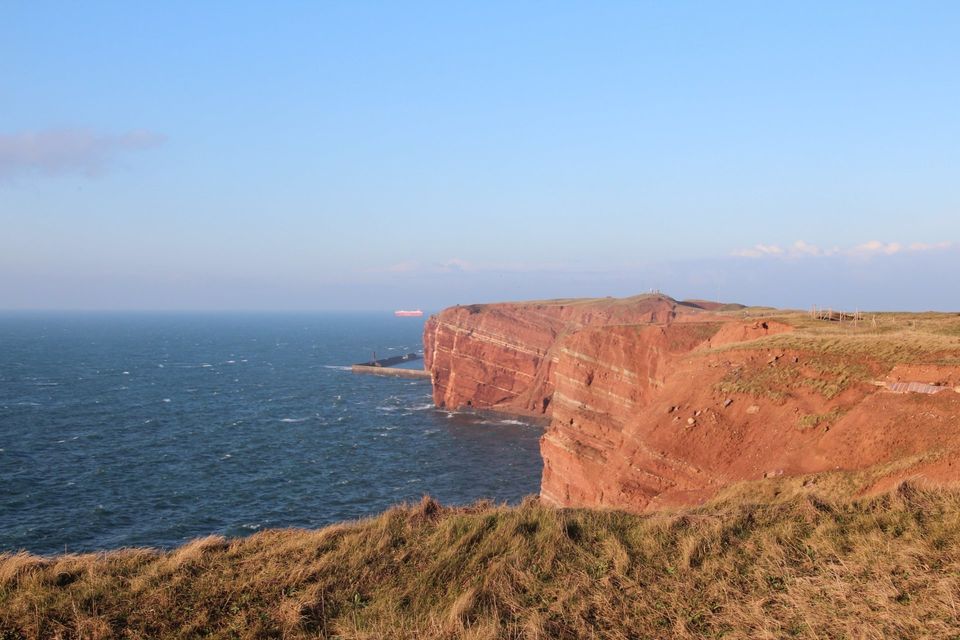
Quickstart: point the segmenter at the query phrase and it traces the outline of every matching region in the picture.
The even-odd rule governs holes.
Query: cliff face
[[[697,471],[684,460],[656,454],[631,437],[635,421],[661,394],[675,368],[675,360],[708,338],[720,328],[716,323],[696,324],[622,326],[581,331],[566,337],[559,349],[561,355],[555,369],[552,422],[541,443],[544,465],[541,495],[546,501],[560,505],[601,505],[635,506],[645,504],[651,496],[661,493],[672,482],[682,482]]]
[[[461,306],[450,308],[428,319],[424,332],[425,367],[432,373],[434,402],[437,406],[451,408],[471,406],[523,413],[546,414],[553,391],[552,367],[559,361],[558,343],[569,334],[587,327],[614,325],[676,322],[706,314],[701,309],[680,305],[665,296],[638,296],[626,299],[569,300]]]
[[[960,383],[960,367],[929,362],[951,362],[953,348],[960,364],[960,344],[931,340],[929,349],[905,355],[896,345],[855,334],[849,343],[793,331],[793,326],[775,318],[749,318],[700,303],[688,306],[659,295],[633,298],[489,305],[448,309],[427,321],[425,333],[426,362],[434,381],[434,399],[438,406],[485,408],[550,416],[550,424],[541,442],[544,466],[540,497],[548,503],[565,506],[607,506],[634,510],[701,502],[732,482],[836,470],[875,470],[860,480],[862,490],[886,486],[900,478],[920,474],[938,483],[960,478],[952,460],[960,448],[960,395],[952,388]],[[892,393],[896,380],[934,382],[942,394]]]

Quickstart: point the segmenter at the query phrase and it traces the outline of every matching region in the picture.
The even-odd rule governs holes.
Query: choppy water
[[[339,368],[355,361],[420,350],[422,321],[375,314],[265,315],[10,314],[0,316],[0,552],[23,548],[38,553],[103,549],[134,545],[171,546],[208,533],[244,535],[265,527],[313,527],[370,514],[429,493],[444,503],[463,504],[483,497],[512,502],[538,490],[541,467],[538,444],[541,428],[518,420],[436,410],[431,406],[429,381],[359,376]]]

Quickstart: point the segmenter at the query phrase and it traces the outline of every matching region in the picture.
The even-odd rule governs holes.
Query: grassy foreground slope
[[[18,554],[0,556],[0,638],[66,637],[491,638],[824,638],[960,638],[960,493],[901,485],[895,492],[861,500],[840,499],[843,474],[734,486],[715,501],[697,509],[649,515],[546,508],[533,499],[513,508],[480,504],[467,508],[443,508],[426,498],[420,505],[394,508],[375,518],[314,531],[273,530],[242,539],[202,538],[168,553],[141,549],[47,558]]]

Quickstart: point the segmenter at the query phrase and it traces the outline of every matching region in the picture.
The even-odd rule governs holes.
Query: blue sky
[[[678,297],[710,297],[759,304],[906,309],[960,309],[960,5],[952,2],[643,3],[448,2],[428,3],[73,3],[11,2],[0,5],[0,308],[219,309],[435,308],[462,302],[576,295],[625,295],[657,288]]]

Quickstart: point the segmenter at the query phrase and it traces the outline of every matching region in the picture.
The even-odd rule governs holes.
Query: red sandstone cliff
[[[840,469],[852,471],[888,465],[869,482],[881,484],[920,474],[938,481],[960,478],[952,459],[960,449],[960,397],[952,388],[960,383],[960,366],[928,364],[952,361],[943,350],[955,347],[934,341],[934,351],[903,355],[896,350],[873,354],[868,337],[855,353],[801,334],[794,342],[783,340],[793,327],[772,318],[747,318],[709,303],[679,303],[662,295],[623,299],[570,300],[452,307],[429,319],[424,334],[426,365],[433,375],[435,404],[451,408],[467,406],[550,416],[550,425],[540,443],[545,462],[540,497],[550,503],[567,506],[607,506],[636,510],[701,501],[732,482]],[[890,393],[883,380],[935,380],[943,394]]]
[[[661,324],[708,316],[700,308],[680,304],[664,296],[646,295],[623,299],[556,300],[551,301],[460,306],[449,308],[429,318],[424,329],[425,366],[433,375],[433,397],[437,406],[454,408],[472,406],[524,413],[546,414],[553,391],[552,368],[559,359],[556,347],[567,335],[587,327],[632,324]]]

